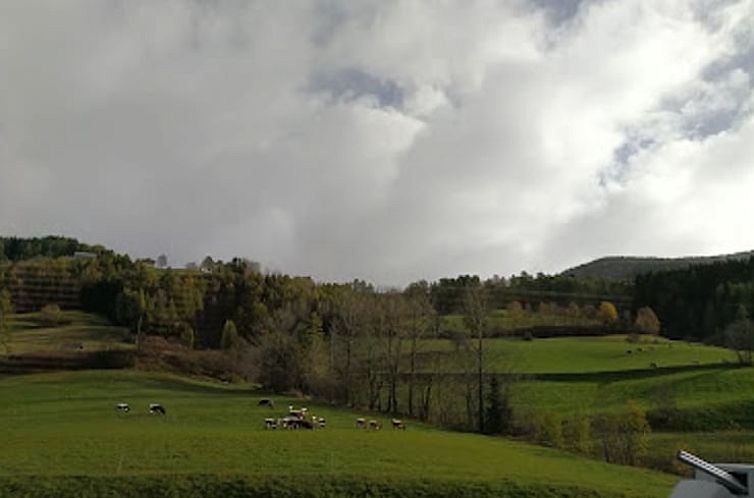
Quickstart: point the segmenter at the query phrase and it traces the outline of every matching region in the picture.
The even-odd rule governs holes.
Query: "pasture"
[[[750,407],[754,406],[754,368],[725,368],[724,367],[654,375],[645,377],[631,377],[612,379],[601,379],[597,376],[585,376],[583,381],[524,381],[515,385],[515,400],[520,407],[527,407],[534,411],[552,411],[562,413],[607,411],[624,406],[630,399],[649,410],[663,407],[696,414],[699,430],[705,423],[715,427],[736,424],[754,429],[754,412],[750,415]],[[722,420],[714,414],[725,414],[726,418]]]
[[[503,373],[512,372],[531,374],[610,372],[650,369],[653,364],[659,367],[676,367],[732,363],[736,361],[735,355],[727,349],[650,336],[642,336],[639,343],[628,343],[625,335],[611,335],[609,336],[548,338],[528,341],[512,338],[485,339],[484,350],[488,364],[487,371]],[[438,355],[440,359],[447,358],[445,363],[447,371],[461,371],[456,346],[451,340],[429,339],[421,342],[422,355]]]
[[[70,350],[79,350],[87,352],[118,349],[129,349],[134,347],[128,342],[130,333],[124,328],[113,326],[107,319],[98,315],[79,311],[63,311],[61,315],[61,324],[53,328],[41,322],[39,313],[28,313],[12,315],[8,323],[7,353],[14,354],[21,354],[33,352],[45,352],[49,353]],[[0,344],[0,354],[4,352]]]
[[[476,495],[495,494],[502,496],[607,496],[666,497],[676,479],[653,471],[616,466],[506,439],[448,432],[411,423],[406,431],[390,430],[387,418],[381,431],[355,429],[354,418],[373,415],[311,404],[295,398],[275,397],[276,409],[256,406],[262,394],[243,387],[202,382],[172,376],[131,371],[86,371],[28,375],[0,378],[0,489],[24,490],[34,497],[35,481],[66,494],[73,476],[89,480],[88,490],[120,483],[128,496],[139,496],[131,487],[156,479],[180,484],[205,475],[208,482],[238,479],[250,487],[276,479],[282,484],[304,482],[341,487],[345,482],[372,483],[383,492],[367,493],[376,496],[410,495],[406,482],[425,490],[437,488],[438,494],[479,487]],[[288,404],[299,406],[306,403],[311,413],[327,419],[328,428],[313,430],[265,430],[263,418],[283,415]],[[150,415],[146,406],[157,401],[167,409],[167,416]],[[114,407],[121,402],[129,403],[133,411],[121,414]],[[302,488],[302,495],[316,496]]]

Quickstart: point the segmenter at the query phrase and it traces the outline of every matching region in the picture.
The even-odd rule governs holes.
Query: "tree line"
[[[62,237],[58,236],[48,236],[39,238],[0,237],[0,263],[7,261],[13,262],[32,259],[37,257],[54,258],[73,255],[77,252],[100,252],[105,251],[104,247],[84,244],[73,238]]]
[[[718,262],[707,265],[692,265],[685,269],[650,273],[636,277],[634,288],[634,303],[635,307],[648,306],[655,310],[662,321],[663,335],[677,339],[687,338],[695,340],[721,343],[725,342],[726,329],[736,322],[746,320],[754,311],[754,258],[743,260]]]

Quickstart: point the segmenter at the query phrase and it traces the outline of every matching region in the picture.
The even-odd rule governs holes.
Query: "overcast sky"
[[[209,255],[226,260],[237,255],[261,262],[265,268],[330,280],[362,278],[384,285],[470,273],[555,272],[603,255],[689,255],[754,250],[754,0],[393,0],[189,0],[49,1],[3,0],[0,4],[0,233],[7,235],[66,234],[140,257],[166,254],[174,267]]]

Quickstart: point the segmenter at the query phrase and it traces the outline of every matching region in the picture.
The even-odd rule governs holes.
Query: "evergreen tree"
[[[487,434],[502,434],[507,432],[510,415],[510,410],[501,392],[500,386],[496,376],[492,376],[489,385],[489,390],[487,400],[487,405],[485,411],[485,419],[484,429]]]

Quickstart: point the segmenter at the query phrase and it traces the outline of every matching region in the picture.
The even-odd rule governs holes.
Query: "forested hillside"
[[[665,271],[680,269],[685,269],[692,265],[706,265],[720,262],[746,260],[754,254],[754,250],[724,255],[673,258],[641,257],[618,256],[600,258],[564,271],[561,275],[572,276],[582,278],[587,277],[616,280],[631,281],[637,276],[652,272]]]
[[[640,306],[651,306],[662,319],[664,335],[676,338],[687,337],[722,342],[726,339],[721,336],[729,326],[738,320],[745,324],[746,319],[754,313],[754,256],[744,260],[734,260],[705,265],[695,265],[686,269],[653,273],[637,276],[635,283],[635,305]]]

